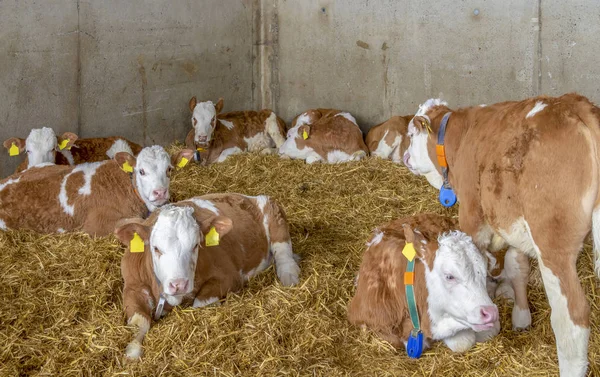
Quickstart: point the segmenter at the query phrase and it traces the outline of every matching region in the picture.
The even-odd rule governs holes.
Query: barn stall
[[[190,127],[187,102],[192,95],[213,100],[225,96],[226,110],[272,108],[287,121],[309,107],[343,108],[355,115],[363,130],[394,115],[413,113],[426,98],[441,96],[457,107],[575,90],[598,101],[597,69],[589,64],[599,52],[590,39],[597,29],[595,2],[584,2],[568,9],[560,2],[461,3],[450,7],[436,3],[424,8],[420,2],[254,1],[212,3],[186,2],[177,5],[106,2],[55,1],[49,6],[30,1],[0,3],[1,44],[7,53],[2,59],[2,137],[25,136],[31,128],[46,125],[88,137],[118,134],[145,145],[162,144],[176,150]],[[439,206],[436,190],[402,166],[375,159],[339,165],[309,165],[272,156],[242,155],[209,167],[191,165],[173,174],[172,200],[213,192],[237,192],[251,195],[268,194],[284,206],[291,227],[294,249],[301,257],[301,284],[285,289],[276,280],[273,267],[251,281],[241,293],[229,294],[222,306],[194,310],[181,307],[157,323],[145,338],[143,361],[134,363],[123,360],[123,350],[132,336],[122,314],[120,263],[123,249],[113,236],[95,239],[83,234],[41,235],[25,231],[7,231],[0,234],[1,305],[0,314],[0,375],[438,375],[450,376],[511,375],[544,376],[558,374],[555,340],[550,323],[550,311],[537,267],[532,268],[529,298],[534,323],[528,332],[510,330],[511,303],[498,298],[502,330],[497,337],[463,354],[454,354],[438,343],[418,360],[412,360],[371,333],[348,325],[345,309],[354,291],[353,283],[368,236],[375,227],[394,218],[426,211],[455,216],[456,212]],[[599,293],[589,241],[579,257],[579,276],[592,309],[589,351],[589,375],[599,375]],[[1,176],[9,176],[18,161],[4,154]]]

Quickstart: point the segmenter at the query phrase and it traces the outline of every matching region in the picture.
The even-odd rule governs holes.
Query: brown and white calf
[[[277,148],[285,141],[286,126],[284,121],[275,114],[272,110],[266,109],[259,111],[240,111],[224,113],[220,113],[223,107],[223,101],[222,97],[215,105],[211,101],[197,102],[196,97],[192,97],[189,103],[189,107],[192,114],[192,128],[186,138],[185,143],[188,148],[192,148],[198,151],[197,157],[205,164],[224,161],[228,156],[248,151],[252,152],[275,153]]]
[[[0,183],[0,229],[28,229],[43,233],[50,233],[80,230],[93,235],[102,236],[112,232],[117,221],[123,218],[137,216],[145,216],[168,201],[171,164],[170,157],[161,146],[153,146],[142,149],[137,158],[126,152],[118,152],[113,160],[81,164],[76,166],[54,165],[30,168],[23,172],[14,174]],[[179,153],[177,160],[183,156],[189,159],[193,158],[193,150],[184,150]],[[132,173],[121,170],[126,161]]]
[[[402,159],[405,151],[408,147],[410,141],[407,135],[408,129],[408,125],[413,115],[407,116],[393,116],[388,120],[371,128],[368,132],[366,138],[366,144],[370,152],[370,155],[384,159],[390,159],[396,163],[403,163]]]
[[[32,129],[26,140],[14,137],[4,141],[3,145],[10,152],[11,148],[17,148],[19,155],[26,151],[26,158],[17,168],[15,172],[21,172],[33,166],[54,163],[58,165],[75,165],[86,162],[94,162],[112,159],[117,152],[127,152],[135,156],[142,150],[142,146],[120,137],[92,138],[79,139],[77,135],[67,131],[58,137],[51,128],[45,127],[39,129]]]
[[[338,163],[360,160],[368,154],[368,149],[363,140],[363,135],[355,119],[350,113],[329,109],[313,109],[305,112],[296,117],[292,123],[293,127],[288,130],[287,138],[279,150],[279,154],[294,159],[301,159],[310,164],[315,162]]]
[[[213,194],[193,198],[160,208],[147,219],[126,219],[114,232],[122,243],[128,247],[122,259],[121,269],[124,281],[123,298],[124,308],[129,325],[138,325],[138,333],[127,347],[126,356],[133,359],[141,357],[143,339],[150,327],[153,318],[157,319],[179,304],[191,304],[195,307],[202,307],[218,302],[230,292],[240,290],[245,282],[268,267],[274,260],[278,277],[283,285],[289,286],[298,283],[299,267],[295,261],[285,213],[279,205],[267,196],[250,197],[237,194]],[[136,233],[139,237],[140,248],[133,252],[131,241]],[[218,233],[218,242],[206,242],[215,238],[210,233]]]
[[[451,110],[442,100],[429,100],[423,104],[409,126],[410,145],[404,157],[408,167],[416,174],[441,173],[440,163],[436,157],[436,137],[444,115],[449,113],[445,138],[445,154],[449,171],[449,183],[460,201],[459,218],[461,229],[471,235],[480,248],[487,248],[494,238],[501,238],[509,247],[504,266],[513,277],[516,304],[513,313],[513,326],[529,325],[531,321],[526,296],[527,279],[529,271],[528,257],[537,258],[552,312],[551,320],[556,340],[561,376],[584,376],[587,368],[587,350],[589,335],[589,306],[577,275],[576,261],[586,236],[592,230],[597,274],[600,266],[600,110],[585,97],[575,94],[567,94],[560,97],[541,96],[525,100]],[[428,124],[434,135],[428,135]]]
[[[486,260],[468,235],[457,230],[456,220],[433,214],[421,214],[416,216],[397,219],[376,230],[367,245],[360,268],[356,292],[349,305],[348,318],[352,324],[369,327],[398,349],[405,344],[413,327],[407,303],[404,278],[408,261],[402,252],[407,243],[413,243],[417,253],[414,271],[414,295],[426,346],[432,340],[442,340],[454,352],[463,352],[472,347],[476,341],[484,341],[496,335],[500,330],[498,309],[492,302],[486,290]]]

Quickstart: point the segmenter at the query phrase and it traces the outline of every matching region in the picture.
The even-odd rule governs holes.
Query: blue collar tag
[[[446,185],[443,185],[440,189],[439,196],[439,200],[441,204],[445,207],[452,207],[457,201],[457,197],[456,195],[450,186],[446,187]]]
[[[424,341],[423,337],[423,333],[419,330],[413,329],[410,333],[407,343],[406,348],[407,353],[410,358],[419,358],[422,354]]]

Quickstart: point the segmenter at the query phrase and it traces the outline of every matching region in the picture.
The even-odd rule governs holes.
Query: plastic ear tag
[[[189,161],[186,157],[181,157],[181,159],[178,163],[177,166],[180,168],[184,168],[182,167],[186,166]]]
[[[418,358],[422,355],[424,342],[423,333],[419,330],[414,329],[410,332],[406,347],[407,355],[411,358]]]
[[[140,236],[135,232],[134,233],[133,237],[130,243],[130,252],[134,253],[143,252],[144,252],[145,247],[144,246],[144,242]]]
[[[413,261],[416,255],[416,251],[412,242],[408,243],[407,242],[402,251],[402,253],[409,261]]]
[[[304,130],[302,135],[304,140],[307,140],[309,136],[307,131],[305,130]]]
[[[58,145],[60,150],[62,150],[66,148],[67,148],[68,142],[69,144],[69,139],[63,139],[59,145]],[[70,149],[69,147],[68,149]]]
[[[199,147],[198,147],[195,149],[199,152],[204,152],[205,150],[205,148]]]
[[[442,186],[440,190],[439,196],[439,200],[441,204],[445,207],[452,207],[457,201],[457,199],[456,195],[453,190],[449,187]]]
[[[129,163],[128,161],[125,161],[122,166],[122,170],[126,172],[131,173],[133,172],[133,168]]]
[[[12,158],[12,156],[16,156],[20,154],[20,150],[13,142],[11,146],[9,149],[9,154]]]
[[[206,241],[206,246],[215,246],[219,245],[219,234],[214,226],[212,226],[206,236],[205,243]]]

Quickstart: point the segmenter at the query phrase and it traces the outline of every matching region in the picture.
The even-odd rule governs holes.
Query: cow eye
[[[144,170],[145,169],[140,169],[140,175],[144,176],[146,174]]]
[[[154,248],[154,251],[159,257],[163,255],[163,254],[158,248]]]
[[[449,274],[445,274],[445,279],[448,281],[454,281],[455,279],[455,277],[453,275]]]

